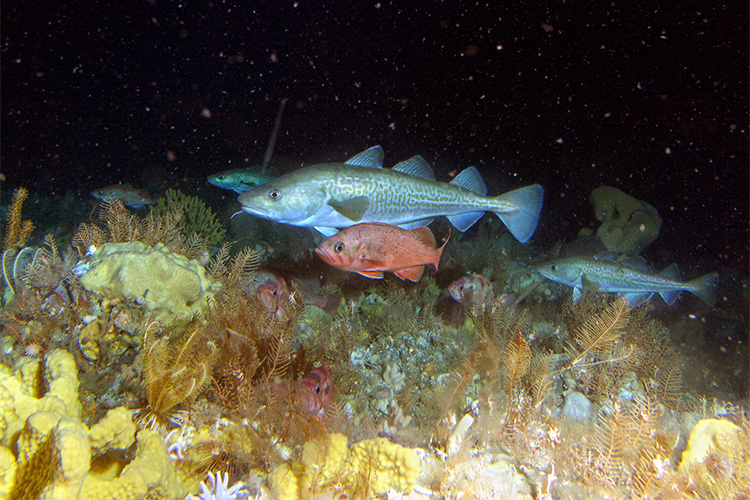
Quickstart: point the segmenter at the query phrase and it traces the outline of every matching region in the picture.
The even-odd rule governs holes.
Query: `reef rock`
[[[658,237],[661,228],[662,220],[657,210],[647,202],[639,200],[614,187],[602,186],[592,192],[590,199],[594,206],[596,219],[602,222],[596,233],[597,237],[609,250],[628,255],[637,255]]]

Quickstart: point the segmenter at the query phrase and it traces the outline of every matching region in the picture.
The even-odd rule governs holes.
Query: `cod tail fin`
[[[713,307],[716,301],[716,297],[719,280],[719,274],[715,272],[706,274],[687,283],[690,288],[688,290],[699,298],[708,305]]]
[[[499,196],[497,198],[518,208],[510,212],[495,212],[515,238],[522,243],[526,243],[532,236],[537,226],[541,211],[543,202],[543,188],[539,184],[517,189]]]

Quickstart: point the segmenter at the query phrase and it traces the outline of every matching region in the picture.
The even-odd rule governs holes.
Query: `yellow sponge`
[[[9,498],[13,486],[15,482],[15,478],[17,466],[15,459],[12,453],[8,448],[0,446],[0,498]]]
[[[720,453],[730,459],[734,459],[740,448],[740,430],[738,426],[726,420],[716,419],[705,419],[699,421],[692,430],[687,448],[683,453],[679,468],[680,472],[684,472],[696,465],[700,464],[712,453]]]
[[[383,438],[379,438],[361,441],[347,448],[347,436],[335,433],[306,443],[304,447],[300,464],[284,464],[273,471],[269,478],[273,490],[276,496],[282,500],[315,497],[334,487],[340,492],[362,493],[367,492],[373,495],[383,495],[392,490],[403,493],[410,493],[416,484],[421,467],[420,459],[414,450],[401,446]]]
[[[33,365],[26,363],[21,366],[16,376],[0,371],[0,445],[10,447],[15,441],[24,426],[26,419],[33,413],[40,410],[56,413],[60,416],[65,416],[80,419],[81,407],[78,397],[78,372],[73,356],[68,352],[58,349],[51,352],[46,356],[44,364],[44,382],[48,389],[42,398],[37,398],[29,394],[41,392],[41,387],[34,388],[28,386],[28,369]]]
[[[111,449],[125,449],[132,445],[135,440],[135,434],[136,428],[132,418],[132,412],[123,407],[119,407],[109,411],[97,424],[93,425],[89,431],[89,439],[92,447],[96,452],[101,453]]]
[[[414,487],[421,468],[421,463],[415,451],[392,442],[385,438],[377,438],[358,442],[351,447],[348,461],[352,470],[362,474],[369,474],[372,492],[379,495],[387,493],[391,489],[402,492],[410,493]]]
[[[185,486],[181,483],[167,454],[163,440],[155,431],[143,430],[137,433],[137,450],[135,459],[127,465],[119,476],[114,479],[100,479],[90,474],[86,477],[79,500],[136,500],[146,498],[153,500],[175,500],[185,498],[188,492]]]

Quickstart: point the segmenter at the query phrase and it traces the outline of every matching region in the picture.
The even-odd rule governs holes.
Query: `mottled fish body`
[[[659,293],[667,304],[672,305],[683,290],[695,295],[709,305],[714,305],[716,297],[716,289],[718,285],[718,273],[710,273],[688,282],[681,281],[677,264],[672,264],[659,274],[649,273],[645,268],[645,261],[640,258],[632,258],[623,263],[603,258],[579,256],[554,260],[538,265],[537,270],[545,277],[555,282],[574,288],[574,300],[578,301],[586,284],[590,284],[600,292],[624,294],[632,306],[639,305],[649,299],[652,294]]]
[[[102,201],[111,200],[119,200],[124,206],[137,209],[152,205],[156,203],[148,191],[140,189],[136,189],[126,184],[117,184],[103,187],[92,191],[91,194],[94,198]]]
[[[255,187],[265,184],[279,176],[271,171],[263,171],[259,165],[258,167],[253,167],[227,170],[208,176],[208,183],[220,188],[234,191],[240,194],[245,192]]]
[[[434,217],[445,216],[460,231],[465,231],[487,212],[494,212],[519,241],[526,242],[532,235],[537,225],[543,198],[543,188],[538,185],[529,186],[494,197],[487,197],[485,184],[476,168],[470,167],[463,171],[449,183],[437,182],[429,165],[418,155],[389,169],[382,168],[383,152],[378,145],[353,157],[344,163],[329,163],[310,166],[280,177],[264,185],[243,193],[238,199],[244,212],[274,221],[304,227],[314,227],[327,236],[335,234],[338,228],[345,228],[359,223],[374,222],[396,225],[409,229],[429,224]]]

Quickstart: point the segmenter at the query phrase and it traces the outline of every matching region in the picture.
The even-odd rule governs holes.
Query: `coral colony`
[[[313,244],[295,253],[291,227],[256,221],[255,241],[231,247],[215,214],[202,200],[172,190],[149,207],[130,210],[119,199],[105,198],[92,218],[82,223],[65,247],[52,236],[34,239],[34,225],[22,217],[26,190],[16,190],[4,222],[0,387],[0,497],[14,499],[160,499],[469,498],[746,498],[750,481],[750,423],[731,380],[695,364],[696,353],[684,347],[705,334],[706,323],[678,321],[663,312],[668,306],[657,297],[637,308],[624,296],[576,275],[574,301],[569,287],[555,282],[558,262],[572,247],[614,252],[613,260],[636,256],[658,236],[662,221],[652,206],[613,188],[599,188],[591,195],[601,227],[574,244],[545,252],[520,244],[494,216],[477,230],[479,243],[448,235],[447,227],[407,231],[389,226],[375,239],[330,236],[323,247],[327,262],[363,275],[333,269],[316,257]],[[635,287],[641,293],[704,292],[696,286],[673,282],[672,289]],[[405,281],[381,271],[412,270]],[[512,225],[512,202],[500,213]],[[685,305],[705,312],[707,307],[695,300]],[[354,247],[343,262],[344,242]],[[353,225],[347,234],[372,229]]]

